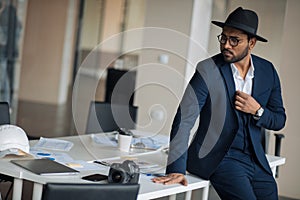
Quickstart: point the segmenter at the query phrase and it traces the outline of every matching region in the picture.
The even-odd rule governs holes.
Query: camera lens
[[[117,163],[113,163],[110,168],[108,178],[108,182],[111,183],[119,183],[123,184],[130,183],[137,183],[139,178],[139,169],[137,165],[132,161],[125,161],[121,164]]]
[[[122,169],[117,169],[119,170],[114,170],[111,174],[110,179],[111,177],[111,182],[116,183],[127,183],[129,180],[129,178],[126,172]]]
[[[116,172],[112,174],[112,181],[115,183],[122,183],[123,182],[123,178],[122,174],[118,171],[116,171]]]

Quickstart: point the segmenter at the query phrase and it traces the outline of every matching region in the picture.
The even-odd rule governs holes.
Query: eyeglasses
[[[220,43],[220,44],[224,44],[222,45],[226,44],[227,40],[229,40],[229,44],[233,47],[236,47],[241,40],[240,40],[235,37],[227,37],[224,35],[221,34],[217,36],[218,40]]]

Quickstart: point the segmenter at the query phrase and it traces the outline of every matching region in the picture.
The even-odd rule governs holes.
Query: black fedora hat
[[[257,40],[264,42],[268,42],[267,41],[266,39],[262,37],[257,35],[258,20],[258,16],[257,15],[254,11],[250,10],[243,9],[242,7],[239,7],[231,13],[230,14],[224,23],[223,22],[213,21],[211,22],[214,24],[220,27],[228,26],[234,28],[241,30],[257,38]]]

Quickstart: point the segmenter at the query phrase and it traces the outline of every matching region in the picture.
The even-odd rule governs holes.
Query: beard
[[[236,55],[233,54],[230,50],[226,49],[222,49],[221,52],[223,55],[224,60],[229,63],[234,63],[239,61],[243,59],[247,56],[249,51],[249,47],[247,46],[240,54]],[[226,54],[230,54],[231,56],[226,55]]]

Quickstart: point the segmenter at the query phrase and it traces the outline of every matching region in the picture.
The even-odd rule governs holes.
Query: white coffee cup
[[[118,134],[118,147],[121,151],[128,152],[129,152],[132,138],[132,135],[128,135]]]

